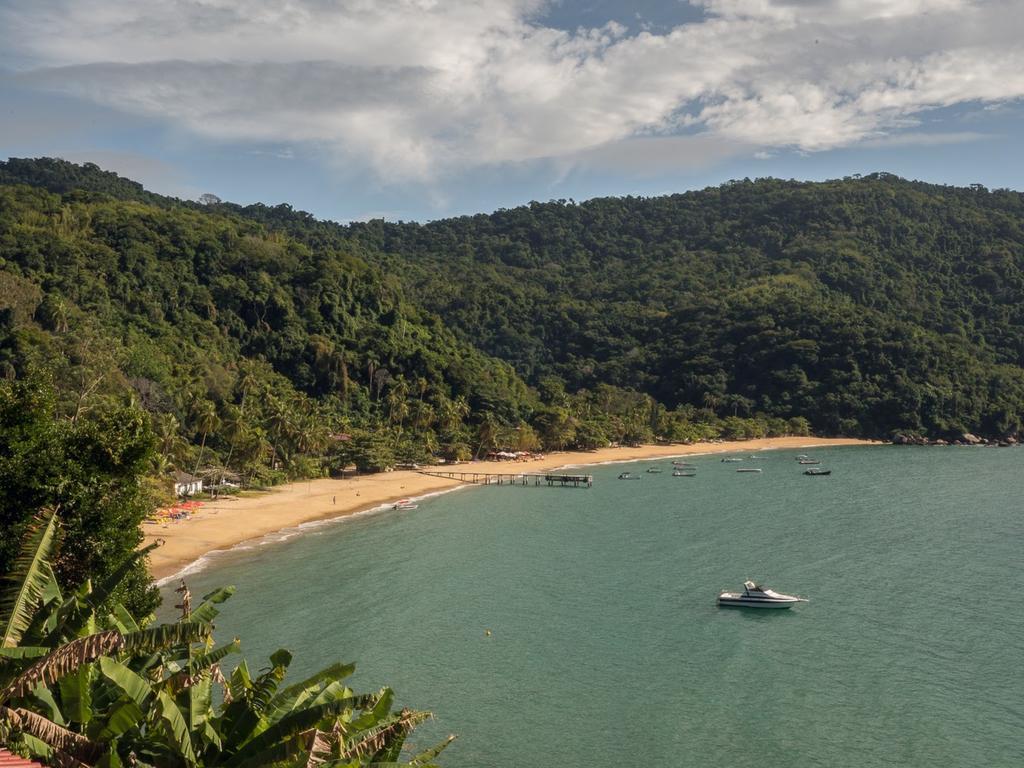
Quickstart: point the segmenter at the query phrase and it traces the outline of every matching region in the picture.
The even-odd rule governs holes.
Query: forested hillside
[[[1019,431],[1024,407],[1024,200],[1018,192],[936,186],[878,174],[823,183],[801,183],[767,179],[665,197],[598,199],[579,204],[559,201],[421,225],[374,222],[343,227],[322,223],[281,208],[248,207],[239,212],[309,242],[356,241],[402,279],[409,296],[441,316],[462,338],[511,363],[533,384],[554,376],[571,392],[605,383],[645,392],[670,408],[687,403],[723,415],[804,416],[821,432],[887,437],[896,431],[947,437],[971,430],[994,436]]]
[[[471,417],[485,410],[503,423],[517,424],[533,413],[534,396],[509,366],[458,340],[434,318],[403,299],[401,287],[364,259],[357,245],[315,249],[245,219],[184,206],[160,206],[74,191],[63,196],[25,185],[0,187],[0,247],[4,338],[0,361],[8,377],[31,368],[45,371],[59,384],[65,412],[75,415],[103,406],[103,398],[131,398],[152,413],[167,465],[190,469],[216,458],[250,474],[309,474],[301,463],[332,448],[331,431],[374,427],[382,420],[393,421],[399,434],[429,424],[435,433],[434,450],[468,452],[469,435],[463,433]],[[419,440],[394,448],[412,460],[430,454]]]
[[[202,205],[162,198],[99,168],[46,160],[0,163],[0,244],[9,372],[31,358],[46,357],[69,400],[106,388],[129,391],[153,414],[165,446],[183,437],[175,464],[202,463],[204,453],[253,471],[303,462],[340,430],[386,444],[388,460],[471,455],[488,446],[595,445],[608,441],[803,430],[878,437],[904,432],[953,437],[968,430],[995,437],[1019,431],[1024,407],[1024,202],[1018,192],[939,187],[881,175],[819,183],[760,180],[667,197],[560,201],[424,224],[374,222],[341,226],[283,206]]]

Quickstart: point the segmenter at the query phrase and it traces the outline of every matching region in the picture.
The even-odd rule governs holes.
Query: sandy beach
[[[287,484],[257,495],[206,501],[190,519],[143,525],[146,543],[161,538],[165,543],[150,555],[150,571],[157,580],[170,576],[211,551],[228,549],[240,543],[307,522],[352,514],[403,499],[452,488],[462,484],[457,481],[426,476],[413,471],[395,471],[340,479],[320,479]],[[588,452],[555,452],[531,461],[498,461],[466,462],[450,469],[454,471],[509,473],[546,471],[562,467],[699,454],[740,452],[748,454],[759,450],[873,444],[869,441],[841,438],[789,437],[688,445],[653,445],[604,449]]]

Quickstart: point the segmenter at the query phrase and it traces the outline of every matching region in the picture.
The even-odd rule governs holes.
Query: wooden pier
[[[593,487],[593,475],[564,474],[556,473],[494,473],[418,470],[419,474],[435,477],[457,480],[464,483],[484,485],[503,485],[563,487],[586,488]]]

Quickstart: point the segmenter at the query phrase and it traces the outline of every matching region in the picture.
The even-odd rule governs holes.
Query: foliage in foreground
[[[59,536],[57,515],[44,510],[26,531],[19,555],[0,592],[0,744],[61,768],[119,768],[124,765],[159,768],[258,768],[273,765],[279,768],[353,768],[357,766],[429,765],[451,739],[402,761],[407,735],[430,714],[407,709],[392,711],[393,693],[387,688],[373,694],[357,694],[343,682],[355,669],[352,665],[336,664],[299,683],[283,685],[292,654],[282,649],[271,655],[269,667],[254,674],[243,660],[228,677],[220,670],[223,661],[240,650],[238,639],[219,646],[214,643],[212,622],[233,588],[219,589],[205,596],[196,608],[183,584],[180,620],[174,623],[154,624],[151,618],[138,623],[119,603],[103,611],[119,581],[147,552],[143,549],[118,568],[106,582],[64,596],[59,588],[50,563]]]
[[[156,450],[146,413],[124,401],[112,401],[102,408],[85,408],[70,416],[59,416],[53,387],[41,376],[21,380],[0,380],[0,574],[10,570],[26,529],[32,521],[34,509],[59,506],[65,534],[50,560],[59,585],[66,590],[75,590],[90,579],[98,582],[110,579],[118,564],[126,561],[142,542],[140,523],[155,506],[150,488],[144,480]],[[143,564],[135,560],[115,585],[112,599],[123,602],[134,615],[143,615],[155,609],[159,597]]]

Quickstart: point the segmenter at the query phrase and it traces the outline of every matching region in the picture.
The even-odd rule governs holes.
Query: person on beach
[[[336,496],[332,496],[332,505],[336,503]]]

